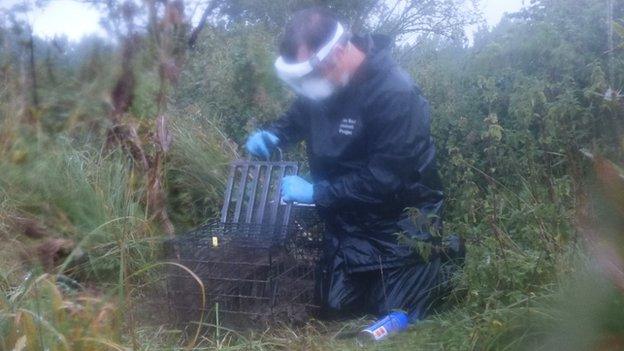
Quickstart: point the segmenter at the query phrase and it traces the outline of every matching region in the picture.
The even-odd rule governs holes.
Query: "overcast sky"
[[[51,0],[49,4],[46,8],[36,10],[32,15],[31,21],[32,21],[35,34],[42,37],[53,37],[56,35],[65,35],[71,40],[78,40],[83,36],[89,34],[97,34],[104,35],[104,31],[99,24],[99,14],[96,10],[89,6],[72,0]],[[505,12],[514,12],[522,8],[524,4],[530,2],[527,0],[481,0],[481,8],[488,24],[492,26],[499,22]],[[4,7],[15,3],[19,3],[19,0],[0,0],[2,4],[0,7]],[[468,29],[469,34],[474,29]]]

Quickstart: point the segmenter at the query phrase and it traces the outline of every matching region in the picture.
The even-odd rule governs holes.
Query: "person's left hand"
[[[302,178],[298,176],[287,176],[282,179],[281,186],[281,190],[282,200],[287,203],[296,202],[306,204],[313,204],[313,185]]]

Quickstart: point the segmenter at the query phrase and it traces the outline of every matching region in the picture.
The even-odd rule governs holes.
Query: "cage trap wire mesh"
[[[321,243],[321,226],[313,207],[285,204],[280,201],[279,184],[285,175],[298,174],[297,162],[236,161],[231,165],[220,221],[209,223],[166,242],[165,253],[167,259],[178,262],[190,269],[203,283],[206,302],[202,307],[202,292],[196,279],[179,268],[169,268],[167,272],[167,296],[170,308],[178,322],[198,321],[201,316],[210,323],[219,318],[220,323],[233,327],[258,326],[277,321],[291,324],[305,321],[316,308],[313,304],[314,276]]]

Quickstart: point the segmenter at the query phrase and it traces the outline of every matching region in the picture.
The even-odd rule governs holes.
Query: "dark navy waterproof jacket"
[[[269,127],[280,139],[280,145],[297,143],[302,140],[306,141],[314,189],[314,201],[327,226],[325,255],[341,255],[351,272],[399,266],[415,257],[411,250],[397,241],[397,233],[402,232],[426,240],[430,237],[429,233],[415,227],[406,217],[405,208],[417,208],[430,215],[440,215],[443,197],[435,163],[435,150],[430,133],[430,115],[428,103],[406,72],[400,68],[391,56],[391,40],[385,36],[370,35],[352,38],[352,42],[368,55],[347,87],[325,101],[316,102],[300,97],[293,104],[287,113]]]

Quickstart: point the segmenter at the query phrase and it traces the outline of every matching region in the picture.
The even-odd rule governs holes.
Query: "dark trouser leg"
[[[371,308],[371,312],[377,315],[384,315],[393,310],[401,309],[407,312],[412,321],[423,319],[428,313],[441,292],[440,285],[443,284],[441,272],[441,258],[433,258],[427,263],[419,263],[375,271],[375,279],[371,279],[370,287],[367,296],[367,305]]]
[[[336,255],[331,262],[327,262],[319,267],[316,291],[317,296],[317,300],[321,307],[321,318],[327,318],[348,317],[352,314],[356,314],[364,311],[366,289],[363,285],[365,282],[359,280],[353,275],[348,273],[344,262],[340,256]]]

